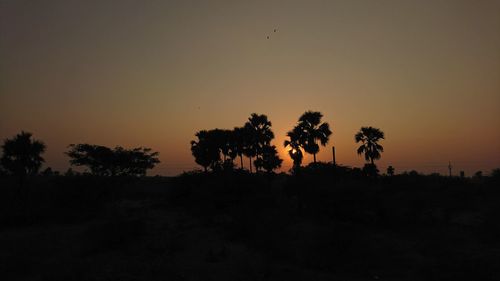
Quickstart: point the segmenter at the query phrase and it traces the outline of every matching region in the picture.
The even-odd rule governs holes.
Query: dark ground
[[[497,179],[487,177],[470,179],[449,178],[434,176],[406,175],[369,179],[350,174],[332,174],[330,170],[305,171],[299,176],[275,175],[250,175],[245,173],[189,174],[174,178],[149,177],[140,179],[112,178],[99,178],[87,176],[33,178],[21,189],[13,179],[0,179],[0,280],[340,280],[500,280],[500,186]]]

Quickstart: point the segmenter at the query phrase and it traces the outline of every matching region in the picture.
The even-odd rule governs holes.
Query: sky
[[[293,128],[301,114],[307,110],[321,111],[333,132],[327,146],[322,148],[317,157],[320,161],[331,161],[331,146],[336,146],[338,164],[361,167],[365,159],[356,154],[355,133],[363,126],[373,126],[385,131],[384,152],[377,164],[383,172],[388,165],[394,166],[397,173],[413,170],[446,174],[449,160],[456,175],[462,169],[468,176],[479,170],[487,173],[500,165],[500,0],[472,0],[408,0],[282,1],[182,1],[82,0],[40,1],[0,0],[0,139],[10,138],[22,130],[30,132],[47,145],[46,165],[64,172],[68,167],[67,146],[76,142],[129,148],[143,146],[160,152],[161,163],[148,174],[172,175],[198,168],[190,152],[190,142],[198,130],[242,126],[253,112],[268,115],[276,137],[273,142],[284,160],[282,170],[287,171],[292,163],[283,146],[286,132]],[[306,156],[304,163],[312,162],[312,156]]]

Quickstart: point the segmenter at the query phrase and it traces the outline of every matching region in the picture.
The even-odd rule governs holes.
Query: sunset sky
[[[283,171],[290,169],[291,161],[282,145],[286,132],[294,126],[299,116],[306,110],[321,111],[333,132],[327,147],[322,147],[317,159],[331,162],[331,146],[336,145],[338,163],[351,166],[363,166],[364,159],[356,154],[354,135],[362,126],[375,126],[385,132],[387,139],[381,142],[385,149],[378,167],[383,171],[392,164],[398,173],[407,170],[447,173],[447,164],[450,159],[456,175],[462,169],[468,176],[478,170],[489,171],[500,166],[500,1],[475,0],[421,1],[392,0],[296,1],[105,1],[42,1],[0,0],[0,139],[10,138],[24,129],[47,144],[46,165],[64,172],[68,167],[68,159],[63,153],[71,142],[130,147],[145,146],[160,152],[161,163],[150,174],[174,175],[197,167],[190,151],[190,142],[197,130],[241,126],[253,112],[269,115],[276,138],[274,142],[284,160]],[[305,164],[313,159],[308,155]]]

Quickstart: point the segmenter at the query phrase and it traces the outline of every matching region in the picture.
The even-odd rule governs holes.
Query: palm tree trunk
[[[242,154],[238,155],[240,156],[241,167],[242,171],[244,167],[243,166],[243,161]]]
[[[372,158],[370,158],[372,166],[373,164],[374,166],[374,159]]]
[[[313,156],[314,163],[316,163],[316,153],[314,153]]]
[[[208,171],[207,166],[204,166],[204,170],[206,174]]]
[[[252,157],[249,157],[250,163],[250,173],[252,173]]]

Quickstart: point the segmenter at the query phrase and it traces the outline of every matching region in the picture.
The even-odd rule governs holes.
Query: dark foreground
[[[148,178],[136,179],[98,178],[86,176],[64,177],[40,177],[29,181],[22,189],[12,179],[2,179],[0,191],[0,280],[441,280],[500,280],[500,191],[498,179],[488,178],[465,179],[410,175],[367,179],[350,175],[333,175],[326,171],[303,173],[298,177],[282,175],[253,175],[233,173],[214,175],[192,174],[174,178]]]

